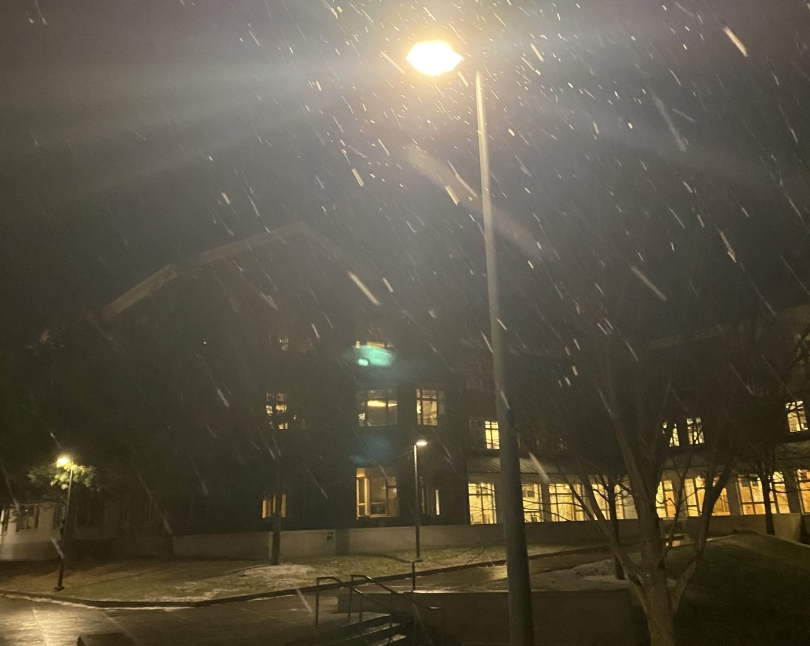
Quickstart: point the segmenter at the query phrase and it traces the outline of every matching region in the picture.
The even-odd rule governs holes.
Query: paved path
[[[313,630],[314,595],[281,597],[198,608],[168,609],[99,609],[48,602],[38,602],[0,597],[0,646],[75,646],[79,633],[126,632],[140,646],[268,646],[278,644]],[[418,578],[418,590],[468,589],[479,587],[506,587],[506,567],[500,566],[473,568]],[[591,554],[553,556],[529,561],[532,574],[606,558],[605,553],[597,551]],[[337,592],[323,595],[321,603],[323,624],[340,624],[345,618],[335,613]],[[386,584],[399,590],[410,590],[410,579]]]

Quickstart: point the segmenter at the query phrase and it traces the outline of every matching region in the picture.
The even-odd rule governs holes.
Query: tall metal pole
[[[56,592],[63,590],[63,581],[65,561],[65,554],[66,536],[69,527],[71,494],[74,478],[74,463],[71,462],[68,491],[65,512],[65,516],[62,525],[59,550],[60,554],[60,559],[57,585],[55,589]]]
[[[418,446],[415,442],[413,446],[414,468],[414,489],[415,493],[414,520],[415,538],[416,558],[420,560],[421,556],[420,531],[421,515],[421,505],[418,460]]]
[[[534,636],[527,548],[525,538],[518,439],[515,430],[511,424],[505,392],[505,372],[502,331],[499,304],[497,263],[491,199],[489,155],[484,94],[481,74],[478,70],[475,77],[482,201],[486,258],[487,283],[490,319],[490,329],[497,417],[500,437],[500,485],[504,510],[504,529],[507,567],[511,646],[534,646]]]

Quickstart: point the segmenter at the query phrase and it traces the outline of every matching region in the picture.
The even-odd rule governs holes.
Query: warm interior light
[[[427,445],[428,444],[427,440],[421,439],[420,439],[416,441],[415,444],[418,447],[423,447]]]
[[[62,456],[58,458],[56,462],[56,466],[61,468],[66,466],[70,464],[71,461],[69,457],[65,456]]]
[[[416,44],[411,50],[406,59],[418,72],[428,75],[437,76],[453,70],[464,57],[455,52],[448,43],[441,41],[430,41]]]

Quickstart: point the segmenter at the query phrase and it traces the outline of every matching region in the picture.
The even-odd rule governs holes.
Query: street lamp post
[[[418,453],[418,449],[427,445],[427,441],[423,439],[418,439],[413,446],[414,472],[414,489],[415,493],[414,504],[414,519],[415,541],[416,559],[421,559],[421,545],[420,538],[421,516],[421,494],[419,474]]]
[[[528,561],[524,522],[518,438],[510,419],[505,390],[505,367],[498,287],[498,275],[490,184],[490,173],[485,101],[482,74],[476,69],[475,78],[476,104],[481,182],[482,213],[483,217],[490,325],[490,342],[492,351],[497,420],[500,431],[500,481],[504,511],[504,528],[508,584],[508,596],[510,623],[510,642],[512,646],[533,646],[534,634]],[[421,73],[436,76],[453,70],[463,58],[446,43],[435,41],[420,43],[413,47],[406,60]]]
[[[59,549],[59,553],[60,559],[57,584],[55,588],[57,592],[63,590],[63,581],[65,561],[65,554],[66,536],[68,529],[71,497],[74,475],[75,463],[67,457],[60,457],[56,463],[57,467],[63,468],[70,465],[68,490],[64,518],[62,524]]]

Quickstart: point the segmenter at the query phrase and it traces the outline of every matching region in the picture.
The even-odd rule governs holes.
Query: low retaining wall
[[[766,524],[764,515],[753,515],[749,516],[713,516],[708,532],[712,536],[723,536],[743,532],[753,532],[766,535]],[[775,536],[787,540],[800,541],[803,535],[802,527],[804,522],[803,514],[791,513],[789,514],[774,514],[774,521]],[[686,531],[692,536],[696,533],[700,520],[696,518],[688,518],[685,522]]]
[[[414,530],[412,526],[399,527],[363,528],[331,530],[282,531],[281,552],[283,559],[291,559],[321,556],[360,554],[383,554],[414,549]],[[261,560],[269,558],[272,533],[266,532],[177,536],[172,539],[174,556],[184,558],[223,558]],[[503,525],[430,525],[421,528],[421,544],[424,549],[435,549],[461,547],[494,546],[503,544]],[[527,543],[569,545],[600,540],[600,535],[594,521],[528,524],[526,528]],[[747,531],[765,534],[765,516],[718,516],[711,519],[710,533],[713,537]],[[780,514],[774,516],[777,537],[799,541],[803,533],[802,525],[805,520],[801,514]],[[621,520],[619,525],[622,541],[632,541],[638,537],[638,524],[636,520]],[[688,534],[694,534],[699,519],[688,518],[680,522]],[[141,551],[132,553],[125,543],[125,553],[133,555],[148,555]]]
[[[634,608],[629,587],[612,589],[545,590],[532,592],[532,611],[534,623],[535,644],[545,646],[629,646],[640,643],[639,637],[643,634],[637,612]],[[414,598],[422,606],[414,606],[402,598],[394,599],[396,611],[406,614],[417,614],[427,625],[448,635],[454,640],[466,644],[509,644],[509,620],[507,592],[416,592]],[[393,601],[388,594],[371,593],[372,600],[362,600],[366,611],[387,611]],[[347,612],[349,604],[349,595],[343,592],[338,598],[338,612]],[[351,603],[355,611],[359,609],[360,597],[352,594]],[[425,606],[436,610],[424,610]]]

